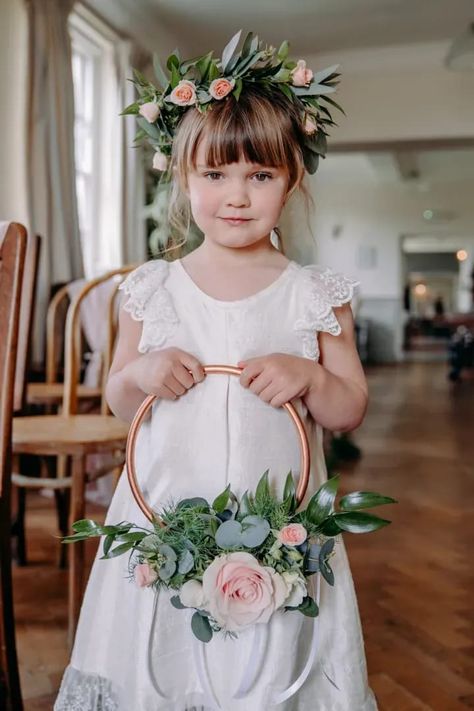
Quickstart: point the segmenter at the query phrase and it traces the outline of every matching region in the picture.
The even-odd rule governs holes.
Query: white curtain
[[[39,275],[34,340],[34,356],[36,361],[43,357],[45,313],[52,283],[73,280],[84,275],[78,219],[75,183],[74,140],[74,105],[71,62],[71,49],[67,20],[75,0],[26,0],[29,32],[27,129],[27,197],[31,231],[43,236]]]

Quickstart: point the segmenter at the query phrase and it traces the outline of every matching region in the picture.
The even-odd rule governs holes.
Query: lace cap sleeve
[[[166,280],[169,274],[169,264],[166,260],[156,259],[145,263],[130,273],[120,285],[119,289],[123,291],[127,298],[123,305],[124,310],[128,312],[134,320],[143,321],[142,335],[137,349],[143,353],[151,349],[162,346],[170,335],[174,332],[179,320],[175,310],[172,297],[165,285]]]
[[[303,342],[304,355],[313,359],[319,357],[319,351],[316,332],[324,331],[336,336],[341,333],[341,327],[332,309],[351,301],[360,282],[328,268],[317,265],[308,265],[301,268],[301,290],[300,294],[302,314],[295,324],[295,329],[299,334]]]

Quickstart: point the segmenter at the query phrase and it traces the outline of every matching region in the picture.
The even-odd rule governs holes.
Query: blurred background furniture
[[[10,537],[11,515],[11,434],[15,389],[15,372],[17,348],[19,333],[21,289],[27,239],[26,230],[19,224],[11,223],[6,230],[4,238],[0,245],[0,332],[3,336],[0,340],[0,364],[2,383],[0,394],[0,707],[6,711],[23,711],[16,650],[11,565],[11,541]]]
[[[115,311],[114,306],[118,285],[123,277],[134,267],[128,266],[111,272],[85,283],[72,300],[67,313],[65,341],[65,378],[61,410],[57,414],[35,415],[15,418],[13,426],[13,451],[15,455],[31,455],[49,457],[58,457],[63,464],[53,476],[41,477],[27,475],[23,471],[13,477],[16,487],[42,489],[49,489],[62,494],[63,502],[60,520],[61,533],[65,535],[72,522],[84,517],[86,484],[113,471],[117,473],[122,470],[128,426],[109,414],[104,395],[106,370],[111,358],[115,334],[114,317]],[[104,351],[104,375],[101,379],[101,395],[100,412],[79,413],[78,385],[80,366],[77,347],[81,305],[90,293],[112,279],[113,283],[107,308],[108,320],[104,322],[106,337]],[[84,544],[69,546],[68,626],[69,640],[72,644],[76,624],[81,602],[84,582]],[[104,466],[92,469],[90,465],[90,455],[107,455]]]

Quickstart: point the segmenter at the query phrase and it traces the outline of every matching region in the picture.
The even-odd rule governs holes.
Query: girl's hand
[[[272,406],[278,408],[295,398],[304,397],[314,382],[314,376],[315,366],[314,362],[306,358],[282,353],[274,353],[261,357],[251,358],[244,361],[239,361],[238,366],[244,368],[240,377],[241,385],[249,389]]]
[[[138,388],[147,395],[154,395],[164,399],[175,400],[182,395],[196,383],[202,381],[205,376],[204,370],[200,362],[191,354],[174,347],[170,347],[157,351],[152,351],[138,358],[129,364],[129,376]]]

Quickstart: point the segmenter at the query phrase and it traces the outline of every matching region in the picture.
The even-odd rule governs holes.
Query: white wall
[[[13,220],[27,224],[26,183],[26,173],[27,167],[24,158],[26,151],[26,81],[27,51],[27,24],[25,4],[23,0],[3,0],[0,4],[0,157],[2,168],[0,172],[0,219]]]

